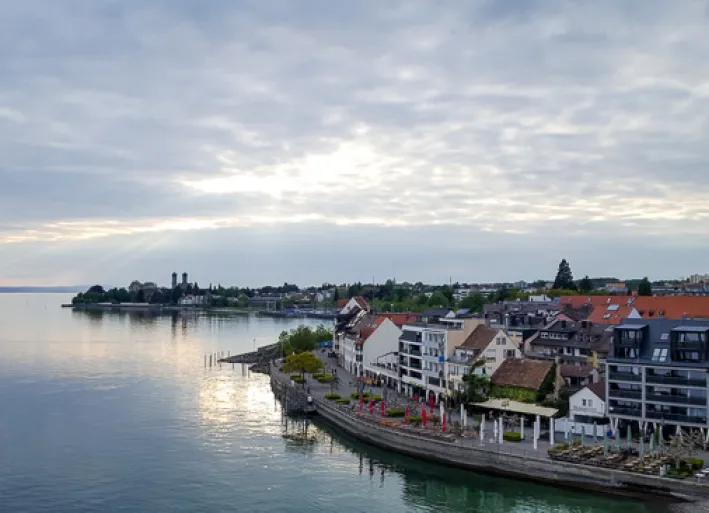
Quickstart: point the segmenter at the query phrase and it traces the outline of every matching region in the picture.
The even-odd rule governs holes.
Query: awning
[[[505,399],[491,399],[482,403],[475,403],[475,406],[478,407],[530,415],[538,415],[544,417],[553,417],[559,410],[552,408],[539,406],[535,404],[524,403]]]

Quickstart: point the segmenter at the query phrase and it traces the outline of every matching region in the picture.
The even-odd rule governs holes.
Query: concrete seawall
[[[709,498],[709,487],[692,481],[676,480],[596,467],[554,461],[543,455],[521,456],[504,452],[504,444],[498,451],[487,448],[473,448],[456,443],[441,441],[407,433],[369,421],[362,420],[326,400],[315,399],[317,413],[349,435],[366,443],[414,457],[490,474],[512,477],[563,486],[647,499],[651,495],[687,500],[704,500]]]

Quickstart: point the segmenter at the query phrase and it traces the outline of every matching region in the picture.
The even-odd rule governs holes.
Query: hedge
[[[328,400],[337,400],[341,398],[342,397],[338,394],[334,393],[329,393],[324,395],[324,398]]]
[[[295,374],[290,374],[290,378],[293,380],[301,378],[301,375],[297,373],[293,373]]]
[[[315,379],[317,379],[323,376],[325,374],[318,372],[317,373],[313,373],[312,376]]]
[[[517,432],[504,432],[503,435],[503,439],[504,441],[517,442],[521,442],[521,434]]]
[[[704,460],[696,458],[685,458],[683,461],[694,470],[699,470],[703,467],[704,463]]]
[[[382,400],[382,396],[377,394],[373,394],[372,397],[373,401],[380,401]]]
[[[386,412],[386,416],[391,417],[404,417],[405,415],[405,410],[403,409],[387,409]]]
[[[305,383],[305,379],[299,377],[297,378],[293,378],[293,381],[298,384],[302,384]]]
[[[350,399],[346,398],[340,398],[335,400],[335,402],[339,404],[350,404]]]

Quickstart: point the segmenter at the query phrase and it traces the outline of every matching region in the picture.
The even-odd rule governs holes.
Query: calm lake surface
[[[218,351],[244,352],[276,340],[279,332],[295,325],[294,321],[257,318],[253,316],[192,314],[155,317],[127,314],[73,312],[59,307],[70,295],[0,295],[0,512],[220,512],[401,512],[588,513],[697,511],[564,490],[444,468],[373,449],[341,436],[322,423],[285,422],[263,375],[243,375],[240,366],[209,370],[203,367],[203,354]]]

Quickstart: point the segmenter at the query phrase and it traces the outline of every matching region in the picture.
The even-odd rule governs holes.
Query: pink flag
[[[381,416],[385,416],[385,404],[383,400],[381,401],[380,402],[380,410]]]
[[[422,424],[424,428],[426,425],[426,413],[425,406],[422,405],[422,413],[421,417],[422,419]]]
[[[408,423],[409,411],[408,407],[405,408],[404,419],[404,423]]]

